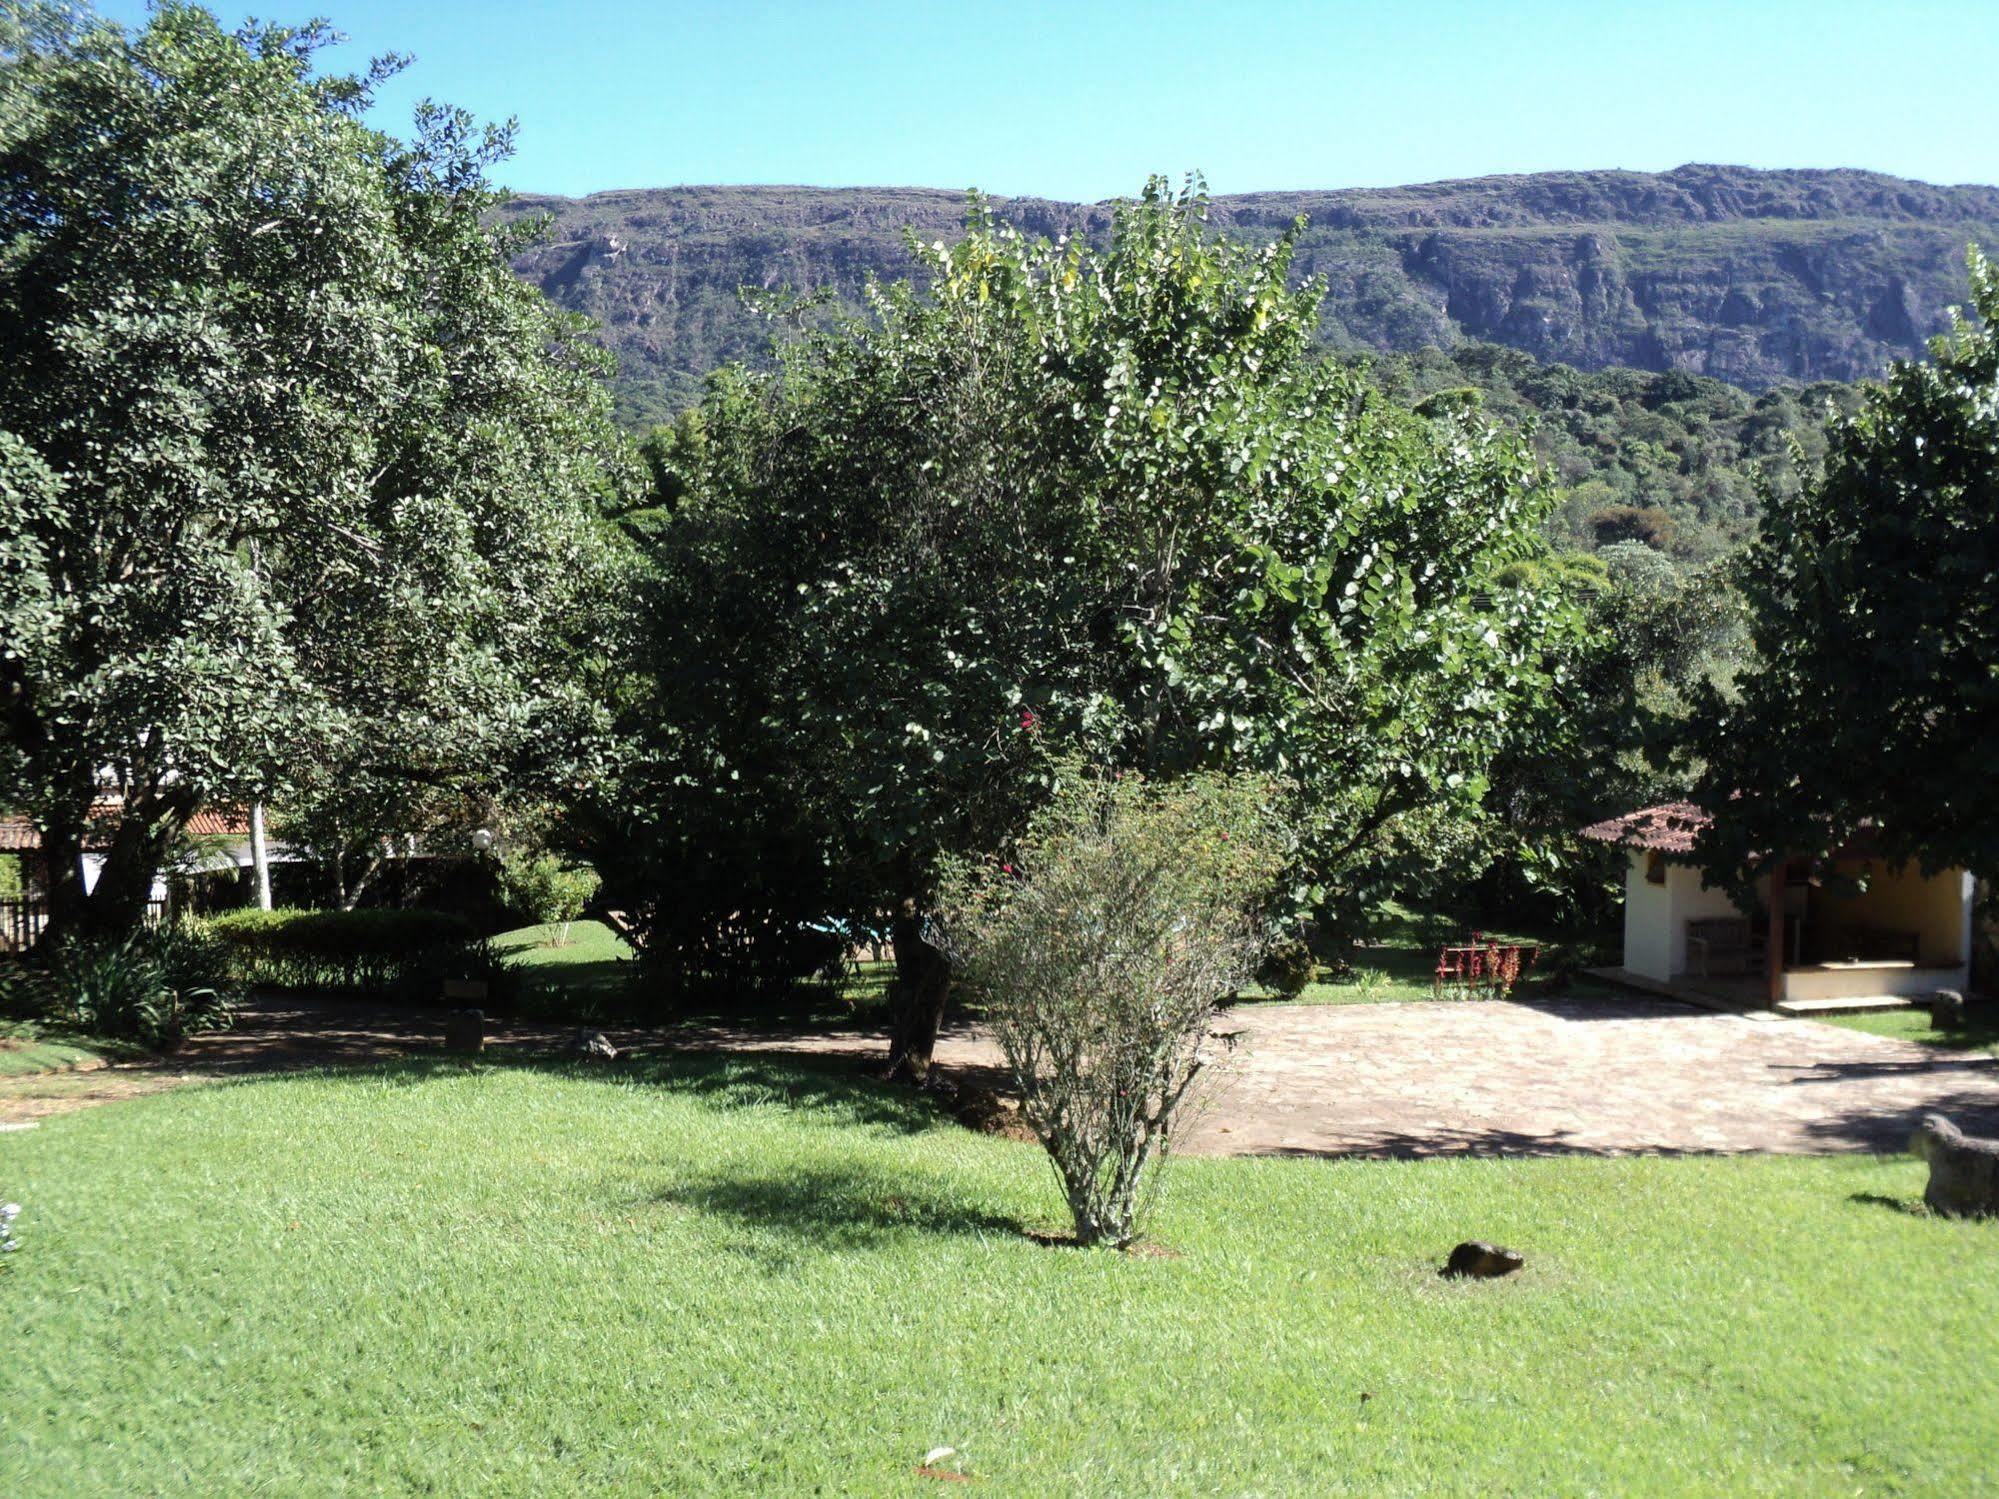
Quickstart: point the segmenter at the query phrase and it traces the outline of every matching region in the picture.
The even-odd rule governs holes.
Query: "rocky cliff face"
[[[1999,251],[1999,188],[1940,187],[1855,171],[1781,171],[1690,165],[1665,174],[1591,172],[1491,178],[1382,190],[1251,194],[1214,200],[1214,222],[1248,237],[1269,238],[1305,215],[1298,270],[1326,280],[1325,335],[1335,348],[1401,350],[1486,340],[1589,369],[1618,365],[1709,374],[1753,390],[1779,383],[1874,377],[1892,357],[1915,356],[1965,294],[1964,245],[1975,239]],[[560,302],[597,320],[621,362],[620,391],[630,416],[659,416],[692,397],[701,375],[725,359],[760,357],[764,327],[742,303],[738,288],[831,288],[850,302],[869,274],[892,280],[909,272],[905,232],[930,240],[958,233],[964,207],[958,194],[921,190],[696,187],[515,200],[507,215],[548,215],[549,233],[516,267]],[[1103,233],[1109,207],[1012,198],[994,206],[1032,233]]]

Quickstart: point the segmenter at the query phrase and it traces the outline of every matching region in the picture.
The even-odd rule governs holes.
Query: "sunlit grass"
[[[196,1089],[66,1115],[6,1141],[0,1175],[26,1243],[0,1290],[10,1335],[0,1366],[0,1486],[11,1494],[198,1492],[897,1492],[933,1446],[999,1493],[1974,1493],[1990,1481],[1990,1435],[1999,1424],[1999,1227],[1922,1216],[1920,1164],[1867,1157],[1477,1160],[1414,1163],[1186,1160],[1177,1164],[1148,1259],[1043,1247],[1026,1232],[1060,1227],[1060,1202],[1039,1152],[944,1124],[919,1100],[829,1073],[688,1057],[601,1071],[438,1062]],[[1505,1282],[1446,1284],[1433,1271],[1453,1242],[1488,1236],[1524,1251],[1528,1268]]]
[[[107,1054],[117,1054],[126,1049],[80,1037],[28,1020],[0,1020],[0,1077],[20,1076],[45,1071],[73,1068],[95,1062]]]
[[[1972,1005],[1962,1028],[1940,1028],[1933,1024],[1929,1010],[1924,1008],[1814,1017],[1820,1022],[1945,1049],[1980,1049],[1999,1052],[1999,1004],[1989,1000]]]

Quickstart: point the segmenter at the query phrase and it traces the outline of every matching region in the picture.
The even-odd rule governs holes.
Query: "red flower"
[[[1038,716],[1032,708],[1022,708],[1020,716],[1020,726],[1023,731],[1031,732],[1037,729],[1039,721]]]

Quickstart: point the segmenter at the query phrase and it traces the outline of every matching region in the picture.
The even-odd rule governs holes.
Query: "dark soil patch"
[[[991,1087],[969,1081],[956,1084],[949,1111],[959,1123],[976,1132],[1026,1143],[1039,1144],[1039,1138],[1023,1116],[1017,1101]]]
[[[1167,1260],[1184,1259],[1183,1253],[1171,1247],[1148,1240],[1138,1240],[1118,1251],[1131,1258]],[[1084,1248],[1071,1232],[1029,1231],[1024,1234],[1030,1241],[1042,1247],[1075,1250]]]

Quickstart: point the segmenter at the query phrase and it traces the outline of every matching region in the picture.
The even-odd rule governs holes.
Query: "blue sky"
[[[1690,160],[1775,166],[1858,166],[1941,182],[1999,180],[1999,0],[1520,0],[1476,5],[1465,0],[1242,0],[1242,4],[1013,0],[978,5],[852,0],[615,4],[602,0],[261,0],[254,13],[288,21],[323,12],[354,39],[348,52],[409,51],[418,62],[383,98],[379,123],[396,126],[423,95],[521,121],[520,152],[501,177],[515,189],[567,193],[700,182],[915,185],[1092,200],[1135,189],[1149,172],[1204,171],[1214,191],[1385,185],[1491,173],[1593,167],[1661,170]],[[121,20],[143,17],[143,2],[99,5]],[[218,5],[232,24],[251,7]]]

